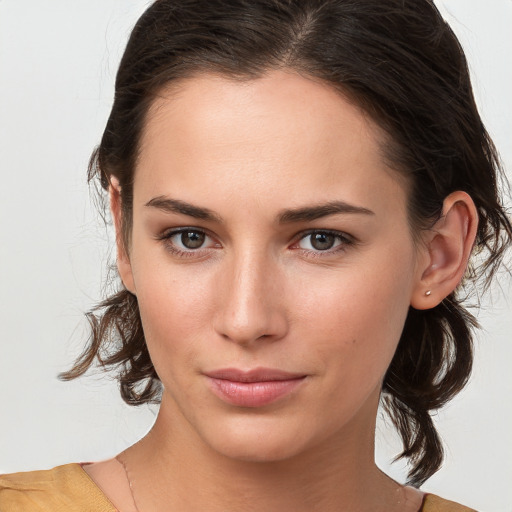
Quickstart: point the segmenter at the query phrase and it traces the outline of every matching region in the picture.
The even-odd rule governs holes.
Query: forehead
[[[167,194],[196,194],[199,183],[202,189],[223,187],[223,196],[244,190],[267,195],[278,190],[291,203],[326,199],[326,195],[358,193],[361,197],[379,193],[385,181],[399,179],[387,166],[381,150],[387,137],[360,109],[331,86],[289,71],[273,71],[260,78],[242,81],[206,74],[184,80],[162,91],[149,110],[141,142],[140,156],[135,178],[136,187],[145,196]]]

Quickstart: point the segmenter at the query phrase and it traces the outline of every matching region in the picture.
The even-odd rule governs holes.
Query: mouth
[[[232,405],[243,407],[261,407],[272,403],[289,395],[303,383],[308,375],[286,372],[281,370],[266,368],[258,368],[247,371],[231,368],[227,368],[205,373],[212,392],[223,401]]]

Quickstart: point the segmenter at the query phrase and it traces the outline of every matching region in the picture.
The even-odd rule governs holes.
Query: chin
[[[305,451],[312,442],[308,442],[308,437],[304,429],[296,428],[289,428],[285,425],[274,425],[264,424],[241,424],[237,421],[237,425],[224,426],[218,431],[203,432],[202,438],[213,450],[222,455],[231,459],[242,461],[259,463],[283,461],[294,457]]]

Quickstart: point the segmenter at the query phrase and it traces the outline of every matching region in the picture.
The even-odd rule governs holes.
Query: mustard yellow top
[[[18,473],[0,476],[0,512],[118,512],[112,504],[79,464],[68,464],[48,470]]]
[[[19,473],[0,476],[0,512],[118,512],[101,490],[91,479],[79,464],[67,464],[50,470]],[[476,512],[476,511],[434,495],[427,494],[420,512]]]

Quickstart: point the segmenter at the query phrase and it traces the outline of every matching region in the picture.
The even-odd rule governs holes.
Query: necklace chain
[[[129,486],[130,492],[135,510],[136,512],[140,512],[136,502],[135,495],[132,483],[132,481],[130,478],[128,469],[125,461],[121,456],[121,454],[120,454],[116,456],[116,460],[121,464],[124,470]]]

